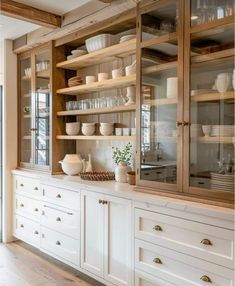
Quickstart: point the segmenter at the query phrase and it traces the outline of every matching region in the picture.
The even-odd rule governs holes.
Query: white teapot
[[[59,162],[61,165],[63,172],[68,175],[76,175],[80,173],[83,169],[83,162],[81,156],[78,154],[66,154],[63,160],[64,161],[59,161]]]

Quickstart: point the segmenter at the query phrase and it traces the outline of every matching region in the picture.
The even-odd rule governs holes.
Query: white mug
[[[112,70],[112,77],[113,79],[118,77],[122,77],[123,75],[123,68],[118,68],[120,69],[116,69]]]
[[[176,98],[178,94],[178,77],[169,77],[171,78],[167,78],[167,88],[166,95],[167,93],[167,98]]]
[[[223,93],[227,91],[231,85],[232,75],[229,73],[220,73],[222,74],[218,74],[216,79],[215,82],[215,86],[218,91],[218,92]]]
[[[109,79],[108,78],[108,73],[98,73],[98,80],[99,82],[105,80]]]
[[[96,81],[96,77],[94,76],[86,76],[86,84],[88,84],[92,83]]]

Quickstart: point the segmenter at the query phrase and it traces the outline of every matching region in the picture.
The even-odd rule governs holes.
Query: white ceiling
[[[0,15],[0,40],[7,39],[14,39],[34,30],[38,29],[40,26],[24,21],[23,21],[2,15]],[[18,2],[32,6],[46,11],[61,15],[82,5],[90,1],[91,0],[16,0]]]

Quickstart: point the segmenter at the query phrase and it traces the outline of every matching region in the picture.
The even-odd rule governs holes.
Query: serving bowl
[[[80,122],[74,122],[70,123],[66,123],[66,131],[67,135],[74,136],[72,135],[77,135],[79,133],[80,129]]]
[[[82,131],[83,135],[87,136],[91,136],[94,135],[95,131],[95,123],[82,123]]]

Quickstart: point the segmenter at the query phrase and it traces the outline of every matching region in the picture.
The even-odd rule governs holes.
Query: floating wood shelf
[[[177,68],[178,63],[177,61],[173,61],[173,62],[166,63],[157,65],[155,65],[144,68],[143,69],[142,73],[143,75],[153,73],[159,72],[171,69]]]
[[[227,49],[215,52],[202,55],[194,56],[191,59],[192,64],[201,63],[210,61],[217,60],[223,61],[225,57],[226,58],[229,58],[234,57],[234,48],[230,48],[232,49]]]
[[[100,114],[104,114],[121,112],[134,111],[136,110],[136,105],[131,105],[127,106],[119,106],[107,108],[92,109],[80,110],[75,110],[63,111],[57,112],[58,117],[59,116],[80,115],[85,115]]]
[[[145,48],[162,43],[170,42],[174,42],[173,43],[177,41],[178,35],[176,32],[172,32],[174,33],[169,33],[161,36],[155,37],[157,36],[153,36],[153,38],[146,40],[142,41],[141,44],[141,48]]]
[[[199,137],[198,140],[198,142],[203,143],[216,143],[231,144],[233,143],[232,140],[233,137]]]
[[[131,39],[133,40],[126,41],[122,43],[111,46],[94,52],[74,58],[75,59],[68,60],[57,64],[57,67],[65,69],[77,70],[88,66],[95,65],[115,60],[121,57],[125,57],[134,53],[135,53],[136,45],[136,39]]]
[[[75,136],[61,135],[57,135],[56,138],[60,140],[101,140],[106,141],[104,140],[111,141],[128,141],[128,140],[132,141],[136,140],[136,137],[134,136],[104,136],[100,135],[86,136],[81,135]]]
[[[131,75],[129,76],[120,77],[118,78],[105,80],[101,82],[95,82],[93,83],[80,85],[72,87],[65,88],[57,90],[57,94],[71,95],[86,94],[84,93],[98,92],[104,90],[110,89],[121,88],[131,85],[134,85],[136,81],[136,75]]]
[[[233,91],[228,91],[230,92],[220,93],[216,92],[207,94],[203,94],[192,96],[191,97],[191,101],[198,102],[202,102],[215,101],[231,99],[235,99],[235,92]]]

